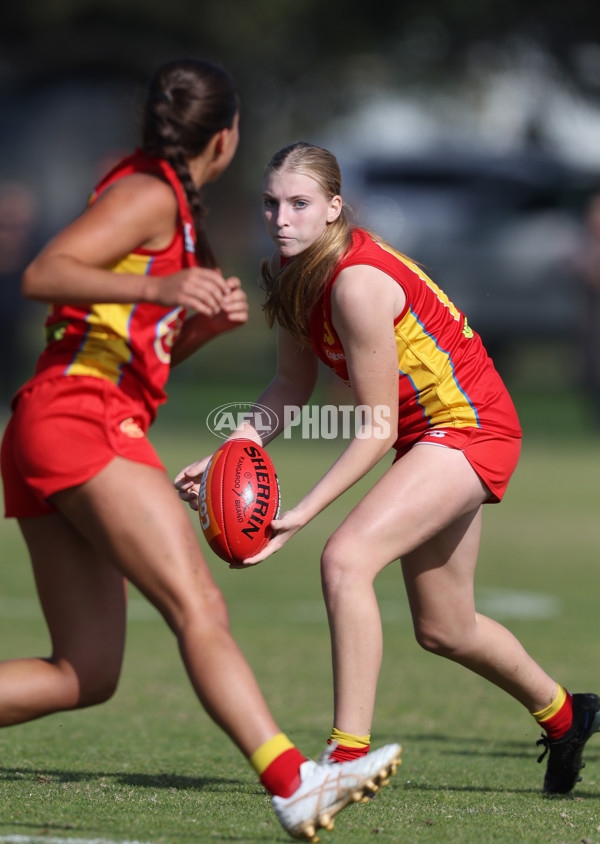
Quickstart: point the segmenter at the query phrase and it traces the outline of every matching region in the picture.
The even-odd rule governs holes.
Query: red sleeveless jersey
[[[401,286],[406,296],[406,307],[394,321],[399,373],[399,413],[397,449],[405,448],[432,428],[462,428],[473,427],[514,437],[521,437],[521,431],[515,408],[506,388],[487,354],[479,336],[469,327],[465,317],[434,282],[412,261],[376,240],[366,231],[354,228],[352,245],[337,265],[311,315],[310,329],[312,346],[321,360],[348,384],[348,373],[343,346],[333,327],[331,313],[331,294],[333,285],[342,270],[353,265],[368,265],[383,271]]]
[[[45,323],[46,346],[37,363],[35,379],[59,376],[83,375],[107,379],[135,398],[143,399],[154,419],[159,405],[166,400],[165,387],[170,369],[171,348],[185,320],[186,312],[182,307],[170,308],[150,303],[77,305],[52,305]],[[158,276],[170,275],[184,268],[197,265],[195,254],[195,231],[193,220],[183,188],[174,171],[166,161],[148,156],[140,149],[120,162],[99,182],[90,200],[91,204],[108,187],[121,178],[134,173],[154,174],[168,182],[176,194],[178,206],[178,220],[173,240],[165,249],[157,251],[138,249],[108,268],[114,272]]]

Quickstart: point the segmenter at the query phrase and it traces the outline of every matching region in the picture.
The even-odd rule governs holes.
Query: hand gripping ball
[[[238,563],[260,551],[267,543],[272,533],[269,523],[279,515],[280,495],[278,479],[272,462],[266,451],[252,440],[239,438],[226,442],[214,453],[202,476],[199,492],[198,512],[203,533],[212,550],[225,561]]]

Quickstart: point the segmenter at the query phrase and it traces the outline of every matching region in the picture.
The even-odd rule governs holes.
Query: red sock
[[[550,738],[555,740],[565,735],[572,725],[573,708],[572,697],[572,693],[568,693],[563,705],[559,711],[552,717],[540,723]]]
[[[549,707],[537,713],[533,713],[540,726],[544,729],[550,739],[557,740],[566,734],[572,725],[573,708],[572,695],[568,690],[559,687],[559,691],[556,698]]]
[[[301,782],[299,770],[301,765],[306,759],[295,746],[279,755],[265,770],[260,776],[260,781],[270,794],[284,797],[288,797],[296,791]]]
[[[336,747],[329,756],[329,761],[340,762],[344,762],[365,756],[369,751],[369,745],[359,748],[353,747],[349,747],[339,744]],[[332,739],[328,739],[328,744],[332,744]]]
[[[301,781],[299,769],[306,758],[287,738],[284,734],[280,733],[266,742],[254,752],[250,758],[251,763],[265,789],[271,794],[283,797],[288,797],[296,791]]]
[[[332,731],[327,743],[331,745],[334,741],[337,745],[329,757],[329,761],[338,762],[344,762],[365,756],[369,752],[370,746],[370,734],[360,736],[345,732],[333,727]]]

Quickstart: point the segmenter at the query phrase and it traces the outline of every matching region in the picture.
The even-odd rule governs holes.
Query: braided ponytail
[[[158,69],[150,83],[144,113],[142,148],[150,155],[164,159],[172,166],[184,189],[193,217],[196,234],[196,256],[201,266],[216,267],[216,259],[206,236],[204,224],[205,213],[200,194],[191,177],[187,160],[201,154],[215,134],[225,128],[231,128],[239,108],[239,99],[233,82],[225,70],[207,61],[188,59],[166,63]]]

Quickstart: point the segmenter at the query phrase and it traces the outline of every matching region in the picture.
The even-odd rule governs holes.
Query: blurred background
[[[21,301],[18,288],[22,268],[43,243],[82,210],[92,187],[107,167],[136,144],[142,91],[157,64],[183,55],[209,58],[226,66],[239,84],[242,101],[242,138],[237,158],[218,183],[207,188],[208,227],[226,274],[240,274],[253,306],[249,327],[216,341],[173,376],[172,390],[193,397],[199,383],[228,384],[223,400],[249,400],[270,375],[274,360],[273,338],[263,321],[256,277],[260,258],[271,251],[262,227],[260,197],[263,166],[278,147],[300,138],[329,147],[342,163],[345,199],[353,206],[357,220],[421,263],[464,312],[482,337],[531,427],[592,430],[600,425],[600,209],[593,201],[600,190],[600,5],[589,0],[519,2],[515,0],[381,0],[371,8],[353,0],[278,0],[101,0],[23,0],[4,9],[0,38],[0,301],[3,318],[0,405],[6,408],[11,392],[29,373],[42,344],[43,307]],[[165,413],[183,414],[177,406]]]

